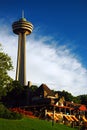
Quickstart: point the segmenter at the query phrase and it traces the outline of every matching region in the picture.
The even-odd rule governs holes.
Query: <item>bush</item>
[[[10,119],[22,119],[22,114],[20,114],[15,112],[11,112],[11,114],[12,118]]]
[[[22,115],[18,113],[14,112],[12,112],[6,108],[3,104],[0,103],[0,118],[11,119],[22,119]]]

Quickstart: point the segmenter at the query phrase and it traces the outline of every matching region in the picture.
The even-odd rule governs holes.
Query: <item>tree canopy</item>
[[[0,97],[5,94],[5,90],[4,92],[5,89],[4,89],[7,85],[8,84],[12,81],[11,77],[8,75],[8,71],[12,70],[13,68],[11,58],[11,57],[7,55],[9,54],[4,53],[1,47],[1,43],[0,45]]]

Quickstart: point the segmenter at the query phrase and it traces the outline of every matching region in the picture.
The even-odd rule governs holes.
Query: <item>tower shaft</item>
[[[18,47],[18,51],[17,62],[16,75],[16,79],[18,82],[19,80],[21,84],[25,86],[26,84],[26,33],[19,33]]]

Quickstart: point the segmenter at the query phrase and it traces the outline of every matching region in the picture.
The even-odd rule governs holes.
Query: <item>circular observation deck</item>
[[[32,32],[33,28],[33,27],[32,23],[31,23],[27,21],[26,20],[25,18],[21,18],[20,20],[13,23],[12,25],[13,31],[14,33],[19,35],[19,33],[26,33],[26,35],[28,35]]]

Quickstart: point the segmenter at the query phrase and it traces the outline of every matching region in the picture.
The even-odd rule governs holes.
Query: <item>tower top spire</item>
[[[24,10],[22,10],[22,18],[24,18]]]
[[[18,20],[21,21],[26,21],[26,18],[24,16],[24,10],[22,10],[22,18]]]

